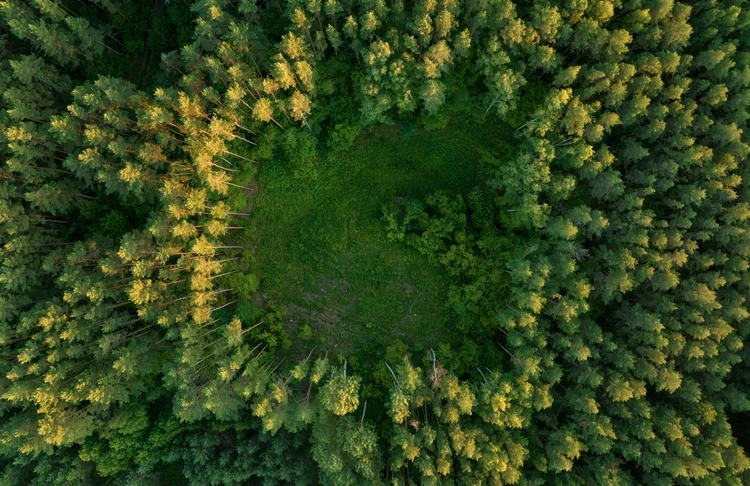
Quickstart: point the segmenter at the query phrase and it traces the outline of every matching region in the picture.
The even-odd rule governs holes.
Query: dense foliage
[[[743,425],[750,410],[750,357],[744,343],[750,331],[750,206],[747,121],[750,117],[750,6],[745,1],[599,0],[513,2],[509,0],[173,0],[0,0],[0,159],[0,484],[545,484],[748,484],[750,475]],[[376,139],[399,150],[371,148]]]

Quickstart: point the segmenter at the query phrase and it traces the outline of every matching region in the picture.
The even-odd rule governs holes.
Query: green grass
[[[348,151],[323,153],[304,166],[277,158],[262,163],[258,179],[259,189],[253,203],[253,217],[256,227],[253,245],[264,300],[286,309],[285,323],[299,352],[318,344],[334,352],[350,355],[363,345],[386,345],[396,339],[416,347],[431,347],[451,339],[450,315],[444,305],[451,280],[442,268],[408,246],[387,241],[381,217],[383,204],[405,197],[421,198],[439,189],[457,193],[467,193],[480,183],[478,147],[492,145],[493,138],[486,128],[466,121],[455,121],[444,129],[423,132],[413,127],[379,127],[361,134]]]

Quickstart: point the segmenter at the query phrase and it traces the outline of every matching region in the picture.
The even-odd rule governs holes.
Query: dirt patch
[[[258,184],[255,180],[251,180],[245,187],[245,194],[246,196],[249,200],[253,198],[256,194],[258,188]]]
[[[312,309],[306,306],[302,306],[295,304],[290,304],[286,306],[286,315],[289,320],[290,324],[297,325],[303,321],[307,321],[316,328],[325,329],[323,328],[335,329],[341,321],[341,314],[337,309],[330,307],[320,310]]]
[[[400,289],[404,294],[408,295],[413,294],[416,289],[415,285],[411,283],[407,282],[404,282],[400,284]]]
[[[285,324],[290,334],[295,335],[302,325],[306,324],[310,326],[317,342],[321,343],[327,349],[346,354],[352,354],[355,350],[355,344],[351,338],[351,334],[354,330],[351,325],[346,323],[343,318],[343,309],[331,305],[321,309],[316,309],[295,304],[290,304],[285,307],[286,311]]]
[[[244,208],[242,212],[249,214],[252,212],[253,206],[253,198],[257,195],[259,186],[255,180],[251,180],[244,188],[244,193],[248,201],[248,205]]]
[[[244,193],[248,201],[248,205],[242,210],[243,213],[250,214],[253,207],[252,201],[258,192],[258,183],[254,180],[252,180],[245,186]],[[258,291],[254,292],[251,298],[252,303],[260,309],[266,309],[266,301],[265,297],[259,289]],[[243,217],[249,219],[249,216]]]
[[[388,125],[379,125],[370,129],[370,133],[384,140],[390,140],[398,137],[400,133],[400,128],[395,124]]]
[[[251,302],[256,306],[261,309],[265,309],[266,305],[266,301],[265,297],[262,293],[261,291],[258,291],[254,292],[251,298]]]
[[[347,320],[346,316],[350,315],[352,310],[351,304],[340,302],[341,293],[349,290],[351,283],[345,279],[328,279],[321,283],[316,292],[308,292],[301,296],[301,302],[288,304],[284,307],[285,311],[285,325],[289,333],[294,335],[302,325],[309,325],[312,329],[316,340],[328,348],[337,352],[350,353],[355,351],[356,340],[352,340],[352,335],[361,332],[358,325]]]

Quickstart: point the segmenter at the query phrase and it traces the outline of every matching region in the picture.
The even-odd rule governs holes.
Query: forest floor
[[[261,166],[258,192],[254,200],[253,218],[256,225],[254,245],[264,301],[286,310],[285,321],[295,347],[306,353],[315,344],[345,356],[367,348],[376,351],[397,339],[412,347],[426,349],[450,338],[449,314],[445,304],[451,280],[445,271],[412,248],[388,241],[381,218],[383,205],[407,197],[423,198],[437,190],[466,194],[480,183],[478,148],[492,142],[489,128],[457,120],[444,128],[426,131],[414,126],[397,125],[375,128],[362,133],[347,151],[320,153],[315,167],[300,171],[284,161],[268,161]]]

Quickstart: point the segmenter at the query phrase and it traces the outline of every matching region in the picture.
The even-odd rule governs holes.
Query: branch
[[[421,292],[416,296],[409,309],[408,313],[410,313],[411,315],[414,306],[419,297],[422,295],[423,291],[419,291]]]
[[[394,372],[387,362],[384,362],[387,367],[393,376],[398,388],[400,389],[400,385],[398,381]]]
[[[477,369],[483,378],[485,384],[487,384],[487,380],[483,372],[478,367],[475,369]]]
[[[537,117],[517,128],[515,131],[518,131],[522,129],[531,123],[537,120],[539,118]]]
[[[499,98],[500,96],[500,94],[498,94],[493,100],[484,113],[487,114],[492,107]]]

